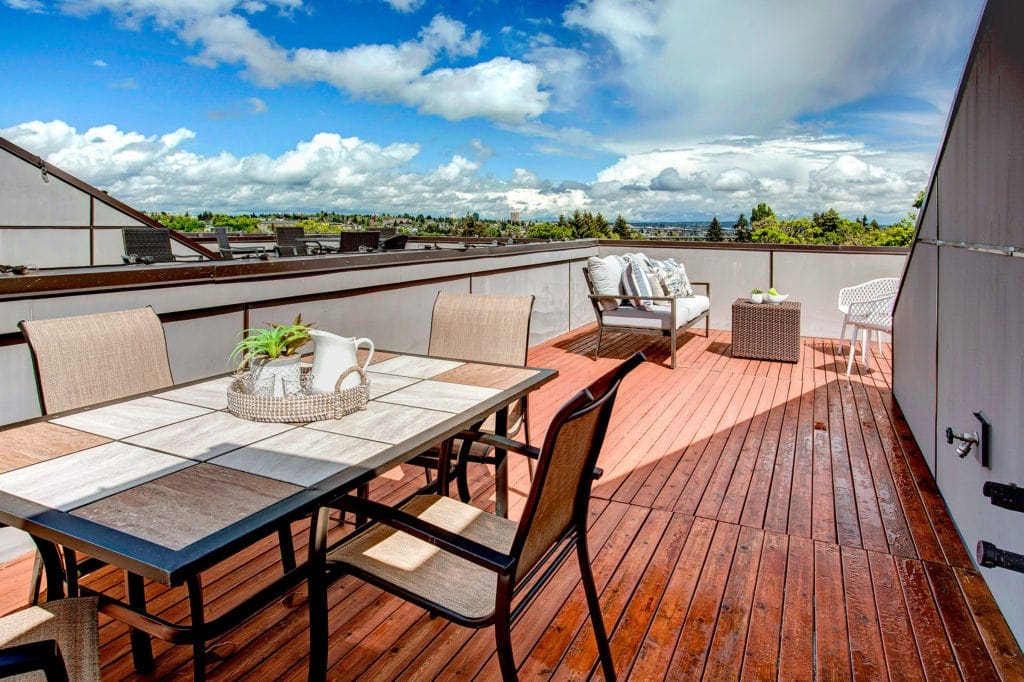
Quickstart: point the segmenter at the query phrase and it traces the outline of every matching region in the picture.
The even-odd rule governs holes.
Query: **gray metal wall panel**
[[[279,323],[290,322],[300,312],[306,321],[315,322],[317,328],[348,337],[368,337],[380,348],[404,352],[425,353],[428,346],[431,314],[437,292],[441,290],[468,293],[470,289],[470,280],[466,278],[437,284],[421,285],[325,300],[311,301],[259,309],[250,313],[250,325],[259,326],[273,322]]]
[[[955,448],[940,440],[937,449],[937,482],[965,541],[971,549],[982,538],[1004,548],[1024,554],[1024,516],[991,506],[981,492],[986,480],[1024,484],[1024,353],[1021,349],[1024,336],[1024,307],[1020,301],[1020,285],[1024,280],[1024,259],[972,252],[961,249],[942,248],[939,261],[939,340],[937,430],[941,434],[948,425],[959,431],[977,431],[978,424],[971,412],[983,410],[992,422],[992,469],[983,469],[973,454],[962,460],[955,455]],[[1000,569],[983,572],[1007,619],[1018,636],[1024,632],[1024,575]]]
[[[41,412],[33,367],[30,352],[26,344],[0,347],[0,371],[4,375],[3,389],[0,393],[0,424],[13,422],[40,416]]]
[[[921,231],[918,238],[931,239],[938,239],[938,233],[937,222],[938,208],[925,207],[922,209],[921,226]]]
[[[118,265],[122,263],[121,257],[124,252],[124,244],[121,230],[112,228],[106,229],[98,228],[93,231],[93,249],[95,265]]]
[[[40,267],[76,267],[89,265],[89,228],[75,229],[0,229],[0,263],[9,264],[34,264]]]
[[[894,394],[929,466],[934,474],[936,441],[935,424],[936,365],[937,266],[938,247],[925,244],[918,244],[912,257],[894,317],[893,376]]]
[[[136,218],[106,204],[99,200],[95,200],[93,211],[94,214],[93,225],[100,226],[130,227],[135,226],[144,226],[144,224]]]
[[[180,383],[213,375],[230,370],[228,359],[240,336],[239,332],[243,327],[243,313],[239,311],[220,315],[169,322],[163,325],[168,348],[168,354],[174,383]]]
[[[3,209],[0,213],[0,226],[89,226],[89,208],[90,196],[51,175],[46,176],[46,182],[38,168],[4,150],[0,150],[0,203]]]

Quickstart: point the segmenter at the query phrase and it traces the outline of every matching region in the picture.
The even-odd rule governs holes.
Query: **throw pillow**
[[[622,279],[622,287],[625,295],[639,297],[634,299],[628,299],[629,303],[638,309],[646,310],[654,303],[649,297],[653,295],[646,268],[640,259],[627,256],[627,266]]]
[[[674,259],[670,258],[664,261],[670,268],[673,272],[677,282],[674,295],[679,296],[692,297],[694,294],[691,283],[682,264],[677,262]]]
[[[599,302],[604,310],[613,310],[617,308],[620,302],[621,286],[624,266],[618,256],[609,256],[603,259],[592,255],[587,262],[588,272],[596,295],[609,295],[613,298],[602,298]]]

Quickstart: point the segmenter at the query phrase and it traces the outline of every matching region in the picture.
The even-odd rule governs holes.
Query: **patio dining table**
[[[232,377],[221,376],[0,429],[0,521],[31,533],[46,566],[47,599],[88,591],[76,579],[77,552],[125,570],[127,602],[101,594],[101,611],[130,625],[135,668],[143,671],[153,668],[150,635],[193,647],[195,679],[205,676],[205,642],[222,634],[308,579],[320,544],[311,542],[305,561],[295,561],[288,532],[280,577],[245,597],[229,611],[207,622],[200,573],[294,521],[310,517],[310,538],[327,519],[323,506],[435,445],[445,443],[465,429],[496,412],[498,433],[506,431],[507,406],[555,377],[556,370],[485,364],[378,351],[368,369],[370,399],[366,409],[337,419],[300,424],[251,422],[234,417],[226,409],[226,391]],[[188,588],[189,623],[168,622],[146,611],[145,579]],[[495,502],[499,514],[507,509],[507,472],[499,452]]]

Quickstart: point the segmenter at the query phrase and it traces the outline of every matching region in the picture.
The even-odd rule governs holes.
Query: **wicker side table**
[[[800,303],[787,301],[777,304],[755,304],[741,298],[735,300],[732,306],[732,356],[737,357],[777,361],[798,362],[800,358]]]

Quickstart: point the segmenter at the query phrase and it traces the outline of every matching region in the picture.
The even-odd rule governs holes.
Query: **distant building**
[[[520,222],[520,211],[510,211],[510,222],[515,223]]]

